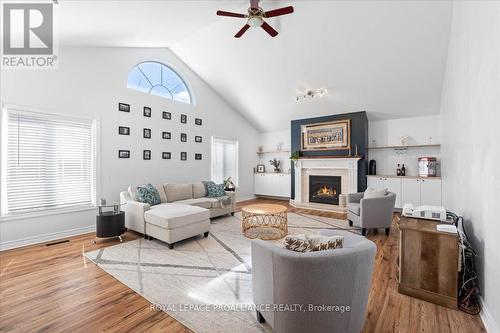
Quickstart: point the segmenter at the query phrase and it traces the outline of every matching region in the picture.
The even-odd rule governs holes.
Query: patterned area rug
[[[233,216],[219,218],[212,221],[209,238],[201,236],[176,243],[173,250],[168,249],[167,245],[161,241],[140,239],[86,253],[86,257],[117,279],[152,303],[152,311],[164,311],[195,332],[271,332],[270,327],[266,324],[262,325],[257,322],[252,300],[251,241],[241,234],[241,215],[238,213]],[[349,228],[347,221],[289,213],[289,234],[316,233],[320,229],[341,229],[359,233],[355,228]]]

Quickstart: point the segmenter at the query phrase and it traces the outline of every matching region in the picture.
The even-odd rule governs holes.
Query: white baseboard
[[[250,196],[246,196],[238,197],[237,195],[236,202],[240,202],[248,200],[251,200],[256,198],[255,195],[248,195]]]
[[[493,317],[492,314],[485,305],[485,303],[482,297],[481,298],[481,311],[480,316],[485,327],[487,332],[490,333],[499,333],[500,331],[500,327]]]
[[[36,244],[78,235],[93,232],[95,231],[95,225],[73,229],[57,232],[34,236],[16,240],[0,242],[0,251],[12,249]]]

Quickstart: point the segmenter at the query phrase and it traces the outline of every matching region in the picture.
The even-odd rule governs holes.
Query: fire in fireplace
[[[326,204],[339,205],[339,196],[341,193],[341,176],[309,176],[309,202],[323,203]]]

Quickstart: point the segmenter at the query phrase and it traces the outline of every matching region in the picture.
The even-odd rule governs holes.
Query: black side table
[[[115,213],[112,211],[107,212],[102,212],[96,216],[96,239],[92,242],[96,243],[97,238],[111,238],[118,237],[121,243],[122,241],[121,235],[126,231],[125,226],[125,213],[122,211]]]

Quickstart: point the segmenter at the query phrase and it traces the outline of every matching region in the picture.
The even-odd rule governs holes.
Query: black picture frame
[[[119,126],[118,133],[120,135],[130,135],[130,128],[128,127],[123,126]]]
[[[202,154],[200,153],[195,153],[195,160],[202,160]]]
[[[130,151],[128,150],[119,150],[118,153],[118,158],[122,159],[123,158],[130,158]]]
[[[171,139],[171,132],[162,132],[162,139],[169,140]]]
[[[130,105],[125,103],[119,102],[118,105],[118,110],[122,112],[130,112]]]
[[[162,159],[171,159],[171,152],[162,152]]]
[[[180,141],[183,142],[187,142],[187,133],[180,133]]]
[[[202,136],[195,136],[195,142],[198,143],[202,143]]]
[[[151,160],[151,150],[143,150],[143,160]]]
[[[184,124],[188,123],[187,122],[187,115],[185,114],[181,114],[180,117],[180,122]]]
[[[171,113],[166,111],[163,111],[162,114],[162,118],[165,119],[170,120],[171,118]]]
[[[263,164],[258,164],[257,167],[256,171],[258,172],[256,173],[265,173],[265,165]]]
[[[151,129],[147,128],[143,128],[143,138],[147,139],[151,139]]]
[[[180,154],[180,158],[182,161],[186,161],[187,159],[187,152],[181,152]]]
[[[202,119],[200,118],[195,118],[195,125],[197,125],[201,126],[202,124]]]
[[[143,116],[145,117],[149,117],[150,119],[151,115],[151,108],[149,107],[144,106],[143,111]]]

